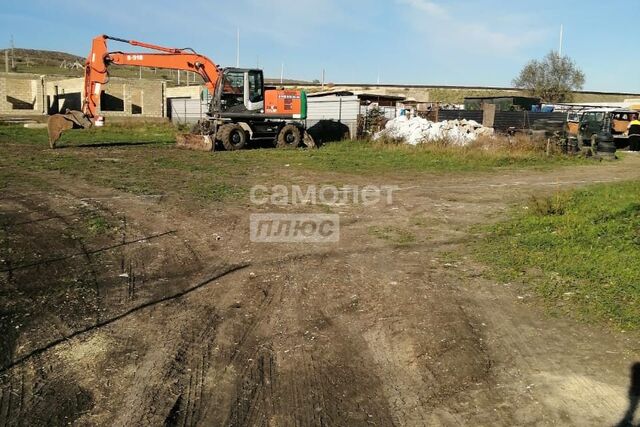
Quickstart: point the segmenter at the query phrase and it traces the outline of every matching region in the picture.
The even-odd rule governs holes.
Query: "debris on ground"
[[[475,121],[466,119],[437,122],[432,122],[421,117],[414,117],[409,119],[405,116],[401,116],[389,121],[386,125],[385,129],[375,135],[373,140],[385,139],[402,140],[411,145],[440,141],[448,142],[454,145],[463,146],[467,145],[481,136],[492,136],[495,131],[491,128],[485,127]]]

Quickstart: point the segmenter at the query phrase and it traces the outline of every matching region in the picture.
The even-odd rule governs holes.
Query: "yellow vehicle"
[[[567,133],[571,136],[577,136],[579,129],[581,116],[581,112],[569,112],[567,116]]]

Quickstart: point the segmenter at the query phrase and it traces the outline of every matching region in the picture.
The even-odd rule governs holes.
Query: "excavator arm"
[[[108,68],[111,64],[120,65],[129,65],[189,71],[199,74],[203,79],[208,91],[213,95],[220,75],[220,70],[216,64],[208,58],[189,49],[169,48],[136,41],[117,38],[104,35],[93,38],[91,51],[88,55],[85,68],[83,113],[94,121],[96,117],[103,85],[109,82]],[[156,51],[152,53],[142,52],[131,53],[115,52],[109,52],[107,45],[107,40],[112,40]]]

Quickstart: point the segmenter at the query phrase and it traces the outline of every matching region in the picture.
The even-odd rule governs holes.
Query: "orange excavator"
[[[87,58],[85,70],[83,113],[93,122],[99,119],[100,96],[109,80],[108,68],[113,65],[139,66],[189,71],[201,76],[211,99],[206,119],[199,121],[190,135],[178,135],[178,146],[209,151],[218,143],[228,150],[242,149],[251,140],[271,140],[276,147],[296,147],[303,143],[313,147],[313,140],[307,133],[303,124],[306,117],[306,94],[302,91],[265,88],[263,71],[259,69],[221,68],[208,58],[190,49],[169,48],[132,40],[101,35],[93,38],[91,50]],[[115,41],[150,50],[155,52],[128,53],[108,50],[107,40]]]

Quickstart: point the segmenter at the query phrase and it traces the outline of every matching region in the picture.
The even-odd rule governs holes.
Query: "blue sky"
[[[286,78],[319,79],[325,67],[327,82],[368,82],[397,83],[507,86],[529,59],[542,57],[550,50],[558,48],[560,24],[565,24],[564,52],[575,60],[587,75],[585,90],[640,92],[640,56],[629,52],[637,38],[638,0],[538,0],[534,1],[464,0],[389,0],[376,2],[365,0],[190,0],[185,2],[160,0],[152,1],[118,0],[100,2],[80,0],[4,0],[0,14],[0,46],[7,46],[12,34],[17,47],[59,50],[86,56],[93,35],[106,34],[175,47],[191,47],[223,66],[234,66],[236,61],[236,28],[241,27],[241,66],[264,68],[267,76],[278,77],[284,61]],[[128,50],[125,45],[113,44],[114,50]]]

